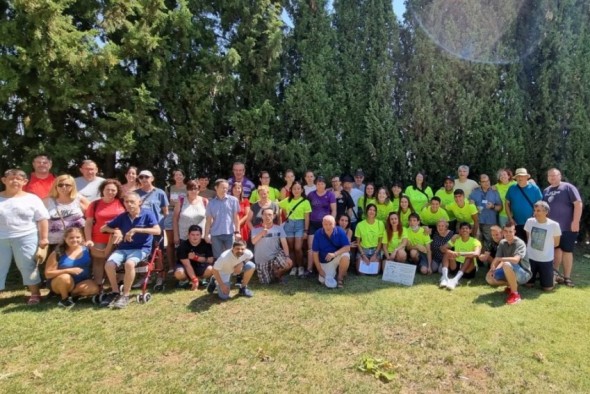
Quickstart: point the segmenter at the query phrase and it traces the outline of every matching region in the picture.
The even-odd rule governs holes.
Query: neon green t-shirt
[[[408,229],[407,232],[408,246],[414,246],[421,245],[426,246],[432,242],[430,236],[425,233],[424,228],[420,227],[416,233],[412,229]]]
[[[376,218],[384,223],[385,223],[389,214],[389,213],[394,211],[393,204],[389,202],[385,204],[374,203],[377,207],[377,213]]]
[[[390,241],[389,239],[388,241],[386,228],[384,230],[382,240],[383,244],[385,244],[386,250],[390,253],[394,251],[402,242],[403,240],[408,238],[408,228],[402,228],[402,233],[394,232]]]
[[[412,205],[416,212],[420,212],[422,209],[429,201],[433,196],[432,188],[426,187],[423,192],[411,185],[405,189],[405,193],[408,197]]]
[[[453,220],[455,219],[454,214],[447,209],[448,206],[455,203],[454,198],[454,193],[452,189],[448,194],[444,188],[441,188],[434,194],[441,199],[441,208],[445,209],[446,210],[449,217],[449,220]]]
[[[360,219],[366,219],[366,215],[365,208],[364,210],[365,205],[373,204],[376,204],[376,198],[370,198],[366,199],[366,204],[365,203],[365,197],[363,196],[359,198],[357,206],[358,208],[362,209],[362,218]]]
[[[455,252],[471,252],[475,251],[478,247],[481,248],[481,242],[475,238],[471,237],[466,241],[465,241],[460,237],[453,242],[451,239],[448,244],[453,247]],[[458,256],[455,260],[460,263],[464,263],[465,259],[465,256]],[[476,259],[474,259],[475,264],[477,264]]]
[[[495,186],[500,196],[502,203],[502,208],[503,208],[499,213],[499,215],[503,217],[507,217],[506,211],[505,211],[504,207],[506,199],[506,195],[509,188],[511,186],[517,183],[516,181],[511,181],[506,184],[497,183]]]
[[[478,213],[478,210],[476,206],[466,201],[463,207],[459,207],[455,202],[447,207],[447,212],[452,212],[458,222],[466,222],[472,225],[474,224],[474,219],[473,221],[472,215]]]
[[[399,213],[400,218],[400,222],[401,222],[403,227],[408,228],[409,226],[409,217],[412,212],[409,208],[405,213],[400,210]]]
[[[279,207],[285,211],[287,216],[292,210],[293,212],[289,217],[289,220],[300,220],[305,219],[305,214],[311,213],[311,206],[308,200],[306,199],[298,205],[299,201],[301,201],[303,197],[298,198],[300,199],[292,199],[289,203],[289,198],[284,199],[279,203]],[[293,210],[294,206],[295,207],[294,211]]]
[[[270,187],[269,187],[269,199],[272,201],[278,201],[280,198],[280,192],[276,188]],[[259,197],[257,188],[251,192],[251,195],[249,199],[250,204],[253,204],[259,201]]]
[[[399,209],[400,198],[399,197],[397,198],[393,198],[391,201],[393,207],[393,211],[398,213]]]
[[[425,206],[420,213],[420,219],[422,224],[429,226],[436,225],[441,218],[443,218],[449,221],[449,216],[443,208],[439,208],[436,213],[433,213],[430,206]]]
[[[376,248],[378,245],[381,238],[382,238],[385,227],[382,221],[376,219],[373,225],[364,220],[357,224],[355,231],[355,236],[361,240],[360,245],[364,248]]]

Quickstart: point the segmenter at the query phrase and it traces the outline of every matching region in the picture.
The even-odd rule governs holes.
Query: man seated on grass
[[[125,308],[128,304],[131,287],[135,278],[135,266],[148,257],[152,249],[153,236],[161,234],[161,229],[152,210],[141,208],[141,198],[136,192],[130,192],[125,195],[124,200],[126,211],[116,217],[101,228],[101,232],[112,233],[114,237],[114,242],[118,248],[109,256],[105,265],[105,270],[111,286],[111,292],[104,297],[100,306],[111,306],[117,309]],[[122,295],[120,296],[116,270],[123,264],[125,268],[125,272]]]
[[[180,243],[177,250],[177,254],[178,262],[174,274],[175,278],[179,281],[178,287],[186,287],[190,282],[190,289],[193,291],[197,289],[199,285],[199,279],[206,279],[211,277],[213,272],[212,265],[214,261],[211,245],[206,242],[202,239],[202,228],[198,225],[191,225],[188,230],[188,238]]]
[[[491,234],[491,241],[487,248],[484,244],[484,249],[482,254],[478,258],[481,263],[485,266],[489,267],[496,256],[497,250],[499,243],[502,239],[503,230],[499,226],[495,225],[490,228]]]
[[[230,280],[232,275],[243,275],[239,294],[248,297],[253,297],[253,292],[247,286],[255,270],[255,264],[250,261],[253,256],[252,252],[247,249],[244,241],[239,240],[234,242],[232,248],[222,252],[218,259],[214,263],[211,279],[207,288],[208,293],[213,294],[217,284],[219,298],[223,300],[229,299],[231,285]]]
[[[448,244],[443,259],[442,277],[440,283],[440,287],[452,290],[457,286],[461,277],[472,278],[475,276],[477,265],[477,258],[480,254],[481,250],[481,242],[475,238],[470,236],[472,231],[472,227],[469,223],[463,222],[459,224],[459,235],[454,236]],[[449,272],[457,274],[452,280],[448,276]],[[454,250],[449,249],[454,247]]]
[[[259,281],[263,284],[267,284],[274,280],[284,284],[285,274],[287,274],[292,266],[292,262],[289,256],[289,250],[285,232],[282,226],[274,224],[274,212],[272,208],[264,208],[261,213],[262,217],[262,224],[255,227],[252,231],[251,236],[254,247],[256,269]]]
[[[343,282],[350,263],[350,242],[344,230],[340,227],[336,225],[335,218],[330,215],[325,215],[322,220],[322,228],[315,231],[312,247],[312,251],[313,261],[319,275],[318,280],[328,288],[343,288]]]
[[[507,286],[504,291],[507,295],[506,303],[510,305],[520,302],[521,298],[518,292],[518,285],[527,283],[530,279],[532,275],[529,261],[526,256],[526,244],[520,238],[516,237],[516,231],[514,222],[510,221],[505,224],[503,229],[504,239],[500,241],[497,249],[496,256],[493,260],[489,271],[486,276],[486,281],[493,286]]]
[[[419,214],[411,213],[408,220],[409,226],[407,233],[407,241],[408,262],[414,264],[419,268],[419,272],[424,275],[429,275],[438,270],[438,266],[432,259],[431,245],[432,240],[423,227],[421,227]]]

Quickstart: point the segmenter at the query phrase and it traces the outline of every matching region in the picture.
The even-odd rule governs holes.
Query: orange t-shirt
[[[54,175],[50,173],[47,177],[43,179],[39,178],[33,173],[32,173],[28,182],[23,189],[25,191],[37,195],[39,198],[44,199],[48,197],[50,189],[55,179]]]

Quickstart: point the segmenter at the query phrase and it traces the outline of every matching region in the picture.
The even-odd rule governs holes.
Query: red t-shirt
[[[94,219],[92,230],[92,241],[95,243],[108,243],[110,235],[111,234],[103,233],[100,230],[105,224],[113,219],[117,216],[125,211],[125,208],[119,199],[115,199],[110,203],[105,203],[101,198],[91,203],[86,211],[86,219]]]
[[[29,193],[36,194],[39,198],[44,199],[48,197],[50,189],[55,179],[54,175],[50,173],[47,177],[43,179],[39,178],[33,173],[32,173],[28,182],[24,187],[23,190]]]

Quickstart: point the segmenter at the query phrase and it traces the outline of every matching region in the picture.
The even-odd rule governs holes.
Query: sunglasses
[[[61,188],[66,187],[70,187],[74,186],[70,184],[60,183],[56,185],[58,186],[57,187]]]
[[[141,175],[137,178],[142,179],[146,179],[150,178],[149,176],[145,175]]]

